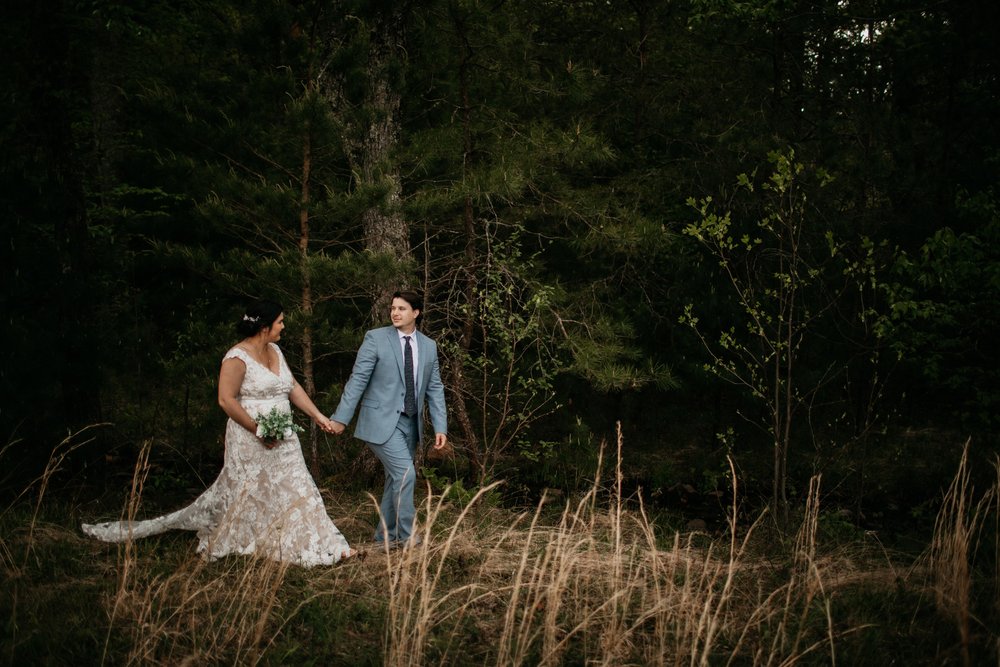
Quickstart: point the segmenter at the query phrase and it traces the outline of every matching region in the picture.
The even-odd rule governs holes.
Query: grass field
[[[194,535],[175,533],[114,546],[87,539],[79,532],[80,510],[46,493],[44,478],[0,515],[1,620],[0,663],[14,665],[162,664],[363,665],[955,665],[997,664],[996,488],[973,492],[963,460],[938,517],[933,538],[922,554],[901,555],[885,550],[876,534],[828,532],[817,477],[791,531],[777,532],[766,512],[743,526],[737,486],[726,529],[714,532],[676,532],[650,517],[640,497],[622,498],[619,473],[604,476],[612,482],[522,511],[500,507],[490,486],[459,502],[425,489],[420,493],[422,546],[384,554],[367,542],[376,502],[366,494],[326,496],[330,516],[367,556],[330,567],[303,569],[254,558],[232,557],[206,564],[194,553]],[[143,474],[139,468],[129,506],[141,514]]]

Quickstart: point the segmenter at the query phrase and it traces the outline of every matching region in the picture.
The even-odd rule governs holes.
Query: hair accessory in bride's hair
[[[259,317],[251,317],[245,314],[244,313],[242,320],[250,322],[255,323],[259,321]]]

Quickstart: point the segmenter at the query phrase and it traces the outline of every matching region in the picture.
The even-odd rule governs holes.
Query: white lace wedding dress
[[[224,467],[215,482],[189,506],[167,515],[143,521],[119,521],[81,526],[86,534],[104,541],[117,542],[154,535],[173,529],[198,531],[198,550],[211,560],[230,554],[258,554],[275,560],[306,566],[334,563],[351,552],[348,543],[328,516],[320,493],[305,464],[298,436],[294,434],[269,450],[254,435],[230,419],[226,429]],[[239,395],[240,403],[252,417],[266,413],[275,407],[290,412],[289,393],[293,387],[293,376],[276,344],[280,368],[277,375],[235,346],[223,359],[238,358],[246,364],[246,373]]]

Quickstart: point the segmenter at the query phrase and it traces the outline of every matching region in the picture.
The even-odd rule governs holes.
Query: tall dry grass
[[[973,664],[971,652],[973,625],[978,623],[972,610],[973,563],[987,516],[995,503],[1000,503],[1000,465],[996,465],[997,478],[993,485],[977,498],[971,480],[968,457],[970,441],[966,441],[956,474],[944,495],[942,505],[936,518],[929,556],[929,569],[933,579],[933,590],[938,611],[956,626],[960,639],[960,652],[963,664],[967,667]]]
[[[385,665],[452,664],[463,638],[471,632],[491,638],[481,656],[462,656],[470,662],[501,665],[555,665],[564,663],[678,665],[730,664],[787,665],[822,650],[825,662],[836,663],[834,626],[829,598],[823,586],[823,564],[815,553],[819,510],[819,478],[815,478],[787,580],[766,581],[747,549],[756,524],[740,529],[735,479],[727,540],[699,547],[695,535],[660,535],[640,502],[622,498],[621,437],[619,430],[613,482],[605,489],[598,480],[584,495],[566,505],[554,525],[543,518],[544,499],[533,512],[519,515],[505,530],[483,531],[470,510],[484,495],[484,488],[451,525],[439,531],[435,524],[441,516],[441,504],[426,507],[425,546],[390,555],[385,564],[391,585],[384,649]],[[464,579],[471,582],[456,587],[440,575],[449,561],[478,564]]]
[[[795,537],[787,581],[783,584],[776,586],[759,601],[747,620],[743,621],[743,632],[730,657],[730,663],[739,653],[747,636],[770,637],[770,642],[759,642],[754,648],[754,664],[767,665],[782,665],[796,662],[806,656],[811,656],[821,651],[825,653],[825,664],[836,665],[836,637],[844,633],[835,631],[830,598],[824,584],[824,559],[817,557],[817,534],[819,529],[821,476],[817,475],[810,479],[809,487],[801,525]],[[809,616],[816,616],[816,621],[811,624]],[[823,633],[819,631],[818,622],[822,622]]]
[[[603,452],[593,485],[559,505],[547,497],[529,511],[519,513],[489,505],[495,484],[480,490],[469,504],[457,505],[429,491],[421,501],[421,547],[384,553],[371,552],[367,561],[305,571],[263,559],[232,556],[209,564],[194,554],[192,540],[168,538],[124,543],[111,548],[80,536],[70,508],[70,525],[51,520],[57,476],[73,451],[90,440],[87,428],[56,445],[41,475],[26,486],[12,504],[0,507],[0,579],[0,616],[7,615],[0,651],[9,664],[53,664],[80,657],[79,646],[106,646],[101,664],[287,664],[315,662],[314,651],[333,664],[380,661],[388,665],[554,665],[561,664],[726,665],[856,664],[871,642],[890,642],[877,655],[908,649],[912,664],[979,664],[1000,659],[996,605],[1000,587],[1000,464],[978,489],[968,442],[935,521],[933,539],[922,560],[897,561],[852,544],[832,550],[822,542],[821,477],[811,479],[798,531],[792,540],[768,541],[768,521],[744,522],[734,470],[726,524],[711,535],[667,531],[650,518],[641,496],[624,497],[620,432],[611,457]],[[140,512],[149,466],[150,443],[144,443],[121,518],[133,521]],[[376,500],[370,497],[336,520],[349,536],[367,533]],[[51,633],[77,652],[45,647]],[[866,628],[862,623],[878,623],[857,643],[849,634]],[[94,601],[104,602],[104,617],[93,618]],[[80,615],[93,620],[92,629],[78,628]],[[1,463],[17,442],[0,448]],[[881,605],[903,603],[898,612]]]
[[[9,504],[0,511],[0,520],[20,503],[34,494],[32,514],[27,526],[27,536],[23,541],[24,551],[19,565],[10,542],[4,535],[0,534],[0,568],[7,572],[16,573],[26,567],[35,547],[35,534],[37,527],[39,514],[51,482],[73,452],[92,441],[94,437],[82,437],[90,431],[107,424],[92,424],[70,434],[56,445],[51,451],[41,474],[23,487]],[[15,439],[8,442],[0,451],[0,466],[6,467],[5,454],[21,441]]]
[[[499,484],[494,483],[480,489],[438,540],[431,529],[440,522],[446,507],[447,488],[440,497],[427,493],[424,509],[425,519],[416,530],[422,541],[420,546],[385,552],[384,572],[388,599],[384,638],[384,662],[388,665],[404,666],[425,664],[425,649],[441,623],[456,623],[465,616],[469,606],[492,594],[477,583],[455,584],[448,567],[453,551],[468,547],[469,536],[465,524],[471,510]],[[461,646],[461,642],[447,644],[441,651],[442,660]],[[374,497],[369,497],[372,504],[377,510],[378,504]]]
[[[289,565],[261,558],[227,559],[220,568],[212,567],[201,558],[192,557],[166,576],[134,577],[132,582],[118,591],[114,600],[115,618],[111,632],[128,632],[131,647],[125,664],[201,664],[208,663],[257,664],[280,631],[286,613],[280,593]],[[117,658],[106,657],[108,662],[118,662]]]
[[[231,557],[212,564],[194,554],[188,554],[166,575],[157,574],[140,552],[135,541],[130,539],[118,544],[117,585],[108,602],[109,627],[101,663],[119,663],[122,657],[108,654],[112,634],[127,633],[130,647],[125,664],[187,664],[224,663],[246,665],[258,664],[285,624],[316,595],[309,595],[288,605],[281,594],[290,565],[261,557]],[[135,467],[130,490],[121,519],[131,523],[138,514],[149,469],[148,461],[151,442],[147,441],[142,447]]]
[[[459,506],[427,490],[417,528],[424,544],[402,550],[371,553],[363,563],[301,571],[267,559],[231,557],[209,564],[193,554],[188,543],[172,550],[161,544],[124,542],[111,560],[116,583],[106,596],[108,623],[104,664],[255,664],[273,661],[287,630],[307,639],[332,608],[354,603],[381,638],[381,662],[386,665],[479,664],[489,665],[636,664],[663,666],[725,664],[781,666],[799,663],[839,664],[838,643],[864,626],[853,624],[833,602],[837,594],[866,585],[909,586],[915,569],[853,569],[844,554],[833,554],[820,543],[821,477],[812,478],[795,539],[769,544],[765,516],[741,526],[740,490],[731,463],[732,499],[725,526],[712,535],[664,530],[652,520],[640,496],[623,496],[622,437],[619,431],[611,462],[602,450],[594,484],[559,507],[545,498],[531,511],[516,513],[488,504],[496,483],[478,490],[471,502]],[[964,659],[972,662],[978,621],[974,613],[973,562],[987,513],[997,508],[999,482],[983,496],[974,496],[965,455],[939,515],[926,571],[932,573],[938,609],[958,627]],[[139,457],[123,519],[134,519],[140,508],[148,466],[148,445]],[[372,496],[345,523],[365,532],[377,502]],[[335,636],[378,644],[341,617],[328,622],[346,624]],[[316,597],[328,597],[329,605],[315,607],[304,631],[297,616]]]

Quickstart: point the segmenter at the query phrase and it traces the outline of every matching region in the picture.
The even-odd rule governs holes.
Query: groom
[[[447,419],[443,385],[440,377],[436,343],[415,329],[421,318],[422,299],[416,292],[400,291],[393,294],[390,311],[392,325],[368,331],[358,352],[354,366],[336,410],[332,416],[334,434],[340,434],[350,422],[359,404],[360,410],[354,436],[366,443],[382,463],[385,471],[385,487],[381,502],[382,522],[375,532],[375,541],[391,548],[409,543],[419,544],[419,537],[412,534],[415,514],[414,497],[415,474],[414,459],[417,443],[422,440],[423,426],[421,417],[426,403],[435,433],[434,449],[441,449],[446,445]]]

